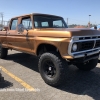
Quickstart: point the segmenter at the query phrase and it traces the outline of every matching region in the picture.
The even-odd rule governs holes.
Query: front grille
[[[100,47],[100,40],[96,40],[95,48],[96,48]]]
[[[94,45],[94,41],[87,41],[83,42],[80,42],[78,48],[79,46],[78,51],[80,51],[92,49]]]
[[[78,47],[76,51],[73,51],[72,49],[74,48],[71,49],[71,53],[72,52],[76,52],[89,50],[93,49],[100,48],[100,35],[98,36],[93,35],[95,36],[91,36],[77,37],[73,37],[73,44],[77,44]],[[73,47],[73,45],[71,46]]]

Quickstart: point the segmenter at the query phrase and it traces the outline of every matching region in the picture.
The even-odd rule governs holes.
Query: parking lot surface
[[[99,61],[96,68],[89,72],[84,72],[79,70],[74,66],[69,66],[68,72],[66,72],[68,75],[67,79],[65,82],[65,84],[56,88],[48,85],[43,81],[39,73],[38,68],[38,59],[34,56],[23,53],[17,51],[11,50],[13,51],[9,51],[9,53],[6,59],[0,59],[0,65],[2,69],[2,76],[4,77],[4,81],[1,83],[0,84],[0,100],[100,100],[100,66]],[[33,89],[33,91],[29,91],[29,89]]]

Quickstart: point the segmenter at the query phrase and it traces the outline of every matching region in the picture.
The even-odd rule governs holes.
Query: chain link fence
[[[9,21],[4,21],[0,20],[0,31],[3,27],[7,27],[9,25]]]

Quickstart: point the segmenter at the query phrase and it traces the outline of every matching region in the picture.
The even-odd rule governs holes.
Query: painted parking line
[[[31,91],[35,91],[35,89],[31,86],[16,76],[8,71],[8,70],[1,66],[0,67],[4,73],[5,73],[15,80],[23,86],[28,90]]]

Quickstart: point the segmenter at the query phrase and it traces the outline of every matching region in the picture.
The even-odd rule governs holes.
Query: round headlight
[[[77,51],[77,44],[73,44],[72,49],[73,51]]]

